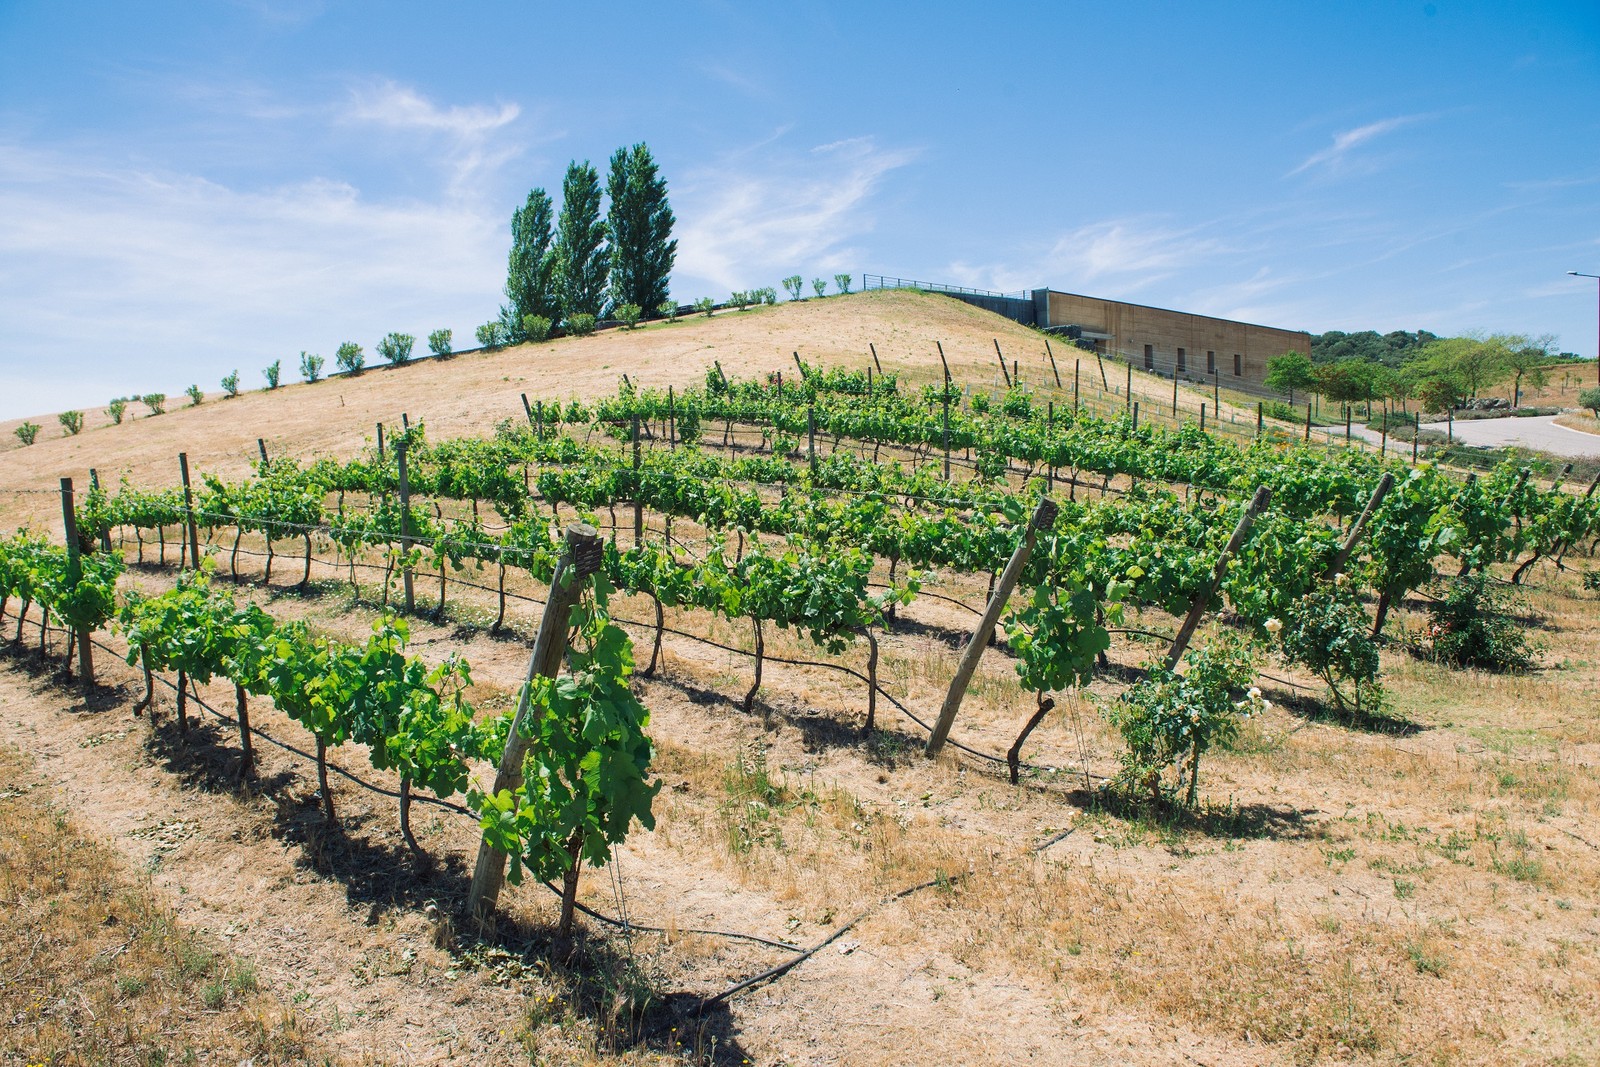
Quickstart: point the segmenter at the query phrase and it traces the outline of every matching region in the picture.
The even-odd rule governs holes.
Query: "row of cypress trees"
[[[512,217],[512,238],[505,291],[509,303],[501,307],[500,322],[508,341],[529,339],[525,325],[530,316],[552,324],[567,322],[580,315],[602,318],[615,309],[631,303],[650,316],[667,298],[678,243],[671,237],[675,219],[667,197],[667,185],[645,143],[616,149],[611,157],[605,192],[610,201],[602,218],[602,190],[598,172],[588,161],[570,162],[563,181],[560,215],[556,218],[553,201],[543,188],[534,188]]]

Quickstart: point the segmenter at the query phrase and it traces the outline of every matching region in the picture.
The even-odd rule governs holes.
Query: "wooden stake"
[[[491,793],[514,792],[523,784],[523,765],[532,740],[532,723],[525,723],[531,708],[532,680],[537,677],[555,678],[560,670],[566,648],[569,616],[587,580],[600,566],[602,542],[596,529],[586,524],[575,524],[567,528],[565,550],[558,563],[500,764]],[[482,924],[495,908],[504,879],[506,854],[484,842],[480,846],[468,898],[468,914]]]
[[[881,363],[875,349],[875,345],[869,342],[869,347],[874,363],[877,368],[878,373],[881,377],[883,373]]]
[[[983,615],[975,628],[952,680],[937,721],[925,748],[925,755],[930,758],[936,756],[946,741],[960,706],[983,652],[989,641],[999,617],[1035,545],[1039,531],[1047,528],[1054,522],[1058,509],[1056,504],[1047,496],[1040,499],[1019,542],[996,585]]]
[[[993,342],[997,355],[998,360],[1008,389],[1013,386],[1013,381],[997,339],[996,337]]]
[[[64,476],[59,480],[67,556],[66,576],[68,589],[74,589],[82,579],[79,537],[75,514],[73,480]],[[69,630],[69,639],[76,639],[78,650],[78,665],[81,685],[85,694],[91,694],[94,689],[94,669],[92,655],[92,645],[89,633],[83,629]]]
[[[105,529],[101,530],[99,537],[101,550],[108,553],[111,551],[111,546],[109,534],[109,526]],[[100,484],[97,469],[90,469],[91,487],[94,490],[100,490]]]
[[[260,461],[263,466],[267,465],[269,461],[268,455],[263,438],[258,438],[257,441]]]
[[[198,542],[196,520],[194,512],[187,453],[180,453],[179,458],[180,473],[184,497],[188,537],[190,567],[198,570]]]
[[[520,396],[527,420],[531,427],[535,424],[534,414],[526,393],[521,393]]]
[[[1271,489],[1264,485],[1258,488],[1251,502],[1242,516],[1216,564],[1208,589],[1194,601],[1166,657],[1165,665],[1168,670],[1174,669],[1186,650],[1210,602],[1214,598],[1224,576],[1227,567],[1242,546],[1255,520],[1265,509],[1270,501]]]
[[[398,472],[398,489],[401,511],[401,532],[400,545],[403,554],[409,552],[411,545],[410,529],[409,486],[407,464],[407,441],[403,438],[396,446],[395,450]],[[414,583],[412,570],[408,561],[402,568],[402,577],[404,589],[404,608],[408,615],[414,613]]]
[[[1048,338],[1045,338],[1045,345],[1055,380],[1058,389],[1062,388],[1062,382],[1056,362],[1053,355],[1053,351]],[[1075,390],[1076,388],[1076,371],[1075,373]]]
[[[1367,524],[1384,497],[1394,484],[1394,477],[1392,473],[1385,473],[1381,479],[1343,544],[1331,563],[1326,576],[1330,581],[1340,574],[1353,552]]]
[[[943,368],[944,380],[947,385],[951,382],[951,375],[947,360],[943,351],[941,342],[936,341],[936,344]]]

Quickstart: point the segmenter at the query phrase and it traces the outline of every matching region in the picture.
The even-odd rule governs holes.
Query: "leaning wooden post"
[[[184,498],[191,568],[199,569],[197,528],[192,496],[190,477],[186,453],[180,453],[179,458],[180,472]]]
[[[268,455],[263,438],[258,438],[257,442],[260,461],[263,466],[267,465],[269,461]]]
[[[401,511],[400,519],[401,529],[400,545],[402,554],[408,554],[411,547],[411,531],[407,458],[407,441],[403,438],[396,443],[395,450],[398,475],[398,489]],[[409,560],[403,560],[402,574],[405,610],[408,615],[414,613],[414,582]]]
[[[75,588],[82,578],[79,537],[75,514],[73,480],[64,476],[60,481],[61,500],[67,556],[66,580],[69,589]],[[78,651],[78,663],[81,687],[87,695],[94,691],[94,673],[90,635],[85,629],[75,629],[68,635],[76,639]]]
[[[943,351],[941,342],[936,341],[936,345],[943,369],[944,380],[947,385],[951,382],[951,375],[947,360]]]
[[[101,550],[108,553],[111,551],[111,546],[109,532],[109,525],[101,530],[99,537]],[[97,470],[90,468],[91,488],[96,491],[100,489],[100,483]]]
[[[1215,596],[1230,563],[1245,541],[1255,520],[1267,508],[1271,495],[1270,487],[1264,485],[1259,487],[1238,523],[1216,564],[1207,590],[1194,601],[1166,657],[1165,665],[1168,670],[1174,669],[1186,650],[1210,602]]]
[[[1057,389],[1062,388],[1062,382],[1058,367],[1054,358],[1052,348],[1047,337],[1045,343],[1047,352],[1056,384]],[[1075,388],[1076,386],[1076,371],[1075,373]]]
[[[937,721],[925,748],[925,755],[931,758],[937,755],[946,741],[961,703],[984,650],[989,643],[999,617],[1033,550],[1039,531],[1053,525],[1059,507],[1047,496],[1041,498],[1024,530],[1023,535],[995,586],[983,615],[975,628],[952,680]]]
[[[1386,472],[1381,479],[1343,544],[1331,563],[1326,576],[1330,581],[1339,575],[1348,561],[1361,537],[1367,524],[1384,497],[1394,484],[1394,474]]]
[[[632,468],[634,472],[635,483],[633,504],[635,544],[636,549],[641,545],[643,532],[643,510],[640,498],[641,488],[639,484],[641,464],[641,449],[639,416],[636,411],[632,417],[631,429],[632,447]]]
[[[565,550],[556,567],[548,597],[491,794],[511,793],[513,800],[523,781],[523,764],[532,741],[531,704],[534,677],[555,678],[559,672],[566,649],[569,617],[586,581],[601,565],[603,543],[596,528],[582,523],[567,527]],[[468,915],[482,924],[495,908],[504,877],[507,854],[481,841],[468,898]]]
[[[875,349],[875,345],[869,342],[869,348],[880,378],[883,374],[881,363]]]
[[[998,360],[1008,389],[1014,386],[1012,376],[1004,358],[1001,348],[996,337],[993,341]]]
[[[524,407],[525,415],[530,426],[535,426],[534,412],[525,392],[520,394],[522,406]]]

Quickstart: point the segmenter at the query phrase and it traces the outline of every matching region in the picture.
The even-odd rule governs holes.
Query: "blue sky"
[[[811,275],[882,273],[1006,290],[1044,286],[1304,329],[1554,332],[1565,350],[1596,353],[1596,283],[1565,276],[1568,269],[1600,274],[1600,3],[1409,3],[777,4],[320,3],[303,0],[168,3],[0,1],[0,417],[101,404],[113,394],[216,385],[235,366],[248,386],[279,356],[290,380],[302,348],[330,356],[347,338],[371,347],[386,332],[453,327],[460,348],[500,304],[511,211],[535,184],[557,191],[568,159],[605,160],[616,146],[646,140],[669,182],[681,241],[673,293],[684,300]]]

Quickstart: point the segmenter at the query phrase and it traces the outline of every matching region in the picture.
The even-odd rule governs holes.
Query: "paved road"
[[[1493,446],[1516,445],[1571,458],[1600,458],[1600,436],[1555,425],[1553,416],[1520,418],[1514,417],[1454,422],[1454,435],[1457,441],[1470,445]],[[1448,427],[1445,422],[1423,424],[1423,428],[1444,432]]]

